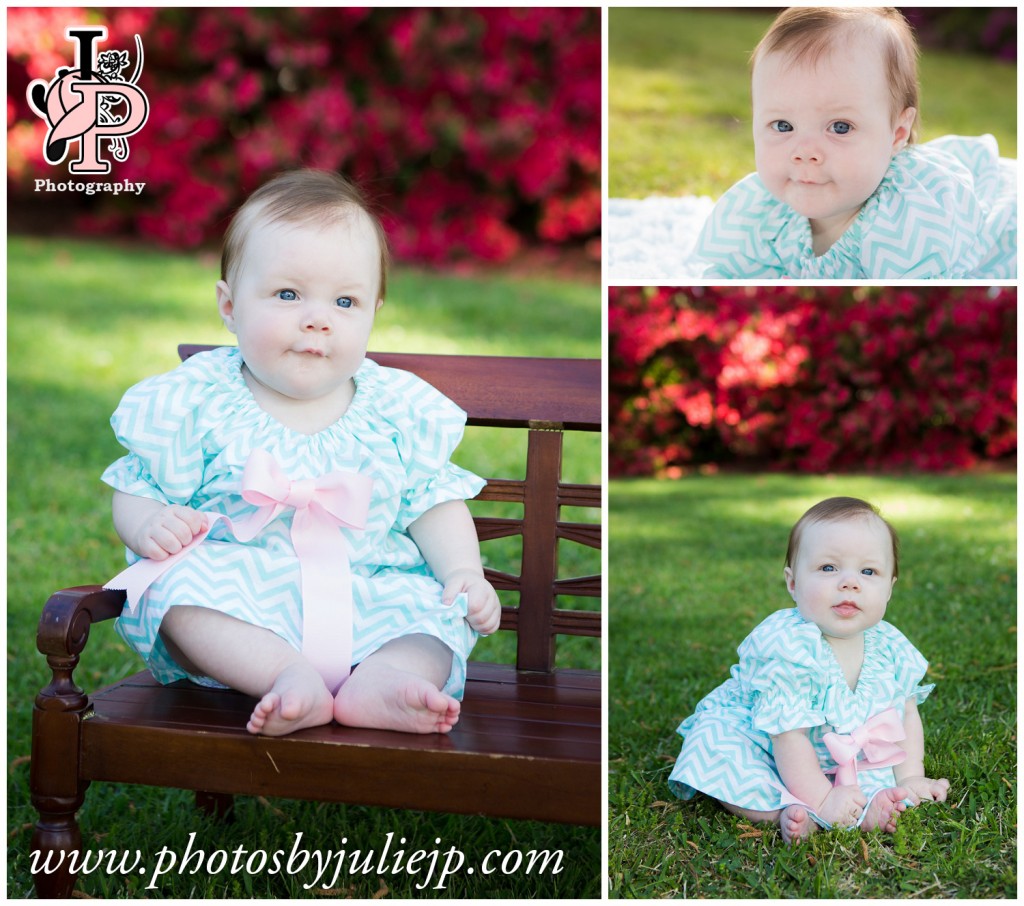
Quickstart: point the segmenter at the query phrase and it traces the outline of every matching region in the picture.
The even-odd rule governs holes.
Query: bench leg
[[[30,856],[37,895],[41,898],[70,898],[76,881],[77,853],[82,852],[82,835],[75,815],[84,802],[88,781],[80,778],[81,725],[90,712],[88,697],[73,683],[71,675],[78,660],[77,654],[66,657],[50,655],[47,659],[53,674],[51,683],[37,695],[33,715],[32,748],[30,775],[31,800],[39,815],[30,843]]]
[[[223,821],[230,822],[234,820],[234,795],[202,791],[196,791],[195,798],[197,808],[212,818]]]
[[[33,877],[37,898],[42,899],[71,898],[78,875],[72,869],[72,857],[82,849],[82,835],[76,819],[77,809],[81,806],[84,796],[62,802],[51,799],[44,805],[39,798],[33,796],[33,801],[40,814],[31,839],[30,850],[33,861]]]

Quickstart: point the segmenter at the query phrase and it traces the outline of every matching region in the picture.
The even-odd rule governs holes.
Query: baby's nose
[[[810,162],[817,163],[821,162],[822,154],[819,146],[815,143],[804,141],[795,146],[792,153],[792,158],[794,162]]]
[[[304,330],[309,331],[330,332],[330,320],[326,311],[322,306],[314,305],[309,305],[303,313],[303,324]]]

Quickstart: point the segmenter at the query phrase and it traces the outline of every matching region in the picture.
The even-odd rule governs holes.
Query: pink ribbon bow
[[[890,708],[873,717],[847,735],[830,732],[823,735],[823,742],[838,765],[825,773],[835,772],[835,785],[853,785],[857,783],[858,769],[873,769],[895,765],[904,761],[907,755],[897,743],[905,738],[905,731],[897,709]],[[865,757],[858,761],[858,756],[862,751]]]
[[[340,528],[365,529],[373,479],[353,472],[331,472],[317,479],[290,481],[272,456],[263,450],[254,450],[246,463],[242,483],[242,499],[261,508],[236,526],[228,517],[219,514],[211,515],[206,528],[178,553],[162,561],[140,560],[106,583],[106,588],[126,590],[129,612],[133,614],[142,595],[152,582],[201,544],[218,521],[223,520],[239,542],[248,542],[287,508],[295,509],[290,534],[300,567],[303,622],[302,652],[321,674],[333,695],[350,673],[353,647],[352,628],[352,589],[349,545]]]

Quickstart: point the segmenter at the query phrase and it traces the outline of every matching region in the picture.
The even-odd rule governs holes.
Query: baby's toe
[[[265,725],[266,721],[265,717],[254,711],[247,723],[246,728],[250,733],[257,734],[262,730]]]
[[[275,693],[271,693],[266,694],[256,705],[250,717],[249,726],[257,729],[262,729],[265,725],[268,718],[275,710],[278,706],[279,700],[279,696]]]

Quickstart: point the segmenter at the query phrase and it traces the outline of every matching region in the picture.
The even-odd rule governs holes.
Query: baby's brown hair
[[[897,8],[847,7],[792,7],[780,13],[751,55],[751,68],[764,55],[775,52],[787,53],[791,61],[815,62],[832,47],[842,33],[854,29],[867,30],[880,43],[891,96],[891,119],[894,123],[905,108],[912,107],[919,111],[918,48],[913,30]],[[918,118],[916,114],[907,141],[912,143],[916,139]]]
[[[881,516],[878,508],[861,499],[849,497],[833,497],[822,501],[810,508],[797,522],[793,527],[790,534],[785,563],[785,567],[793,567],[797,557],[800,539],[805,526],[821,522],[834,522],[856,517],[873,516],[881,520],[888,530],[891,538],[894,562],[893,578],[898,578],[900,546],[898,534],[890,523]]]
[[[221,259],[221,279],[231,283],[229,277],[238,266],[243,254],[248,233],[256,222],[275,223],[283,222],[294,223],[315,219],[325,226],[332,224],[356,211],[366,215],[375,233],[380,253],[378,299],[385,299],[389,256],[387,238],[383,226],[358,187],[338,173],[323,170],[301,169],[283,173],[270,180],[255,191],[237,211],[225,234]]]

